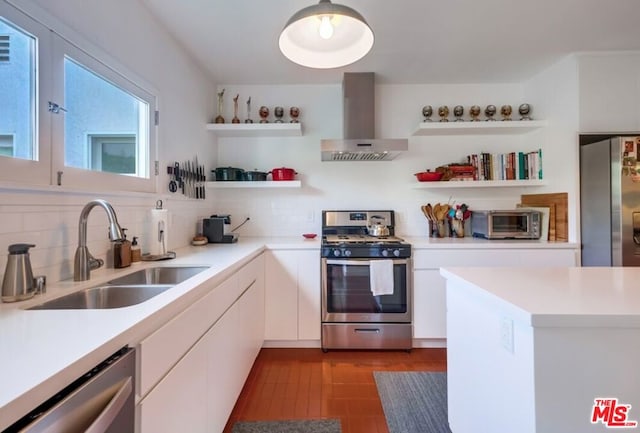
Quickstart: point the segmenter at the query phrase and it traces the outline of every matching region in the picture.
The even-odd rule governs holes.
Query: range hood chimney
[[[375,79],[373,71],[367,73],[345,73],[343,77],[343,113],[344,117],[343,128],[343,139],[321,139],[321,153],[322,161],[387,161],[393,159],[402,152],[408,150],[408,139],[375,139]]]

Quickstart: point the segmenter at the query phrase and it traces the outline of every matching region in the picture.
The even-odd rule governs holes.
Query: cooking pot
[[[429,181],[440,181],[443,176],[444,173],[440,172],[436,172],[427,171],[423,172],[415,173],[415,177],[416,176],[418,181],[422,182]]]
[[[268,172],[265,172],[257,171],[257,169],[252,170],[254,171],[245,171],[244,174],[244,180],[249,181],[266,181],[267,179]]]
[[[240,181],[244,180],[244,170],[239,168],[229,167],[219,167],[214,170],[211,170],[212,173],[215,173],[215,181]]]
[[[377,237],[384,237],[389,236],[390,232],[388,226],[384,224],[385,219],[378,216],[372,216],[367,226],[367,230],[369,235]]]
[[[273,181],[289,181],[294,180],[295,176],[298,173],[294,169],[282,167],[283,168],[274,168],[271,172]]]

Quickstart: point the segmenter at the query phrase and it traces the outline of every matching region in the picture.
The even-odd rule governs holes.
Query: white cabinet
[[[414,270],[413,313],[413,320],[414,338],[439,339],[446,338],[446,286],[445,281],[437,269]]]
[[[196,344],[163,379],[158,385],[139,405],[140,432],[153,432],[157,433],[187,431],[193,433],[208,433],[214,430],[207,429],[207,383],[200,374],[194,372],[205,372],[207,368],[207,347],[203,344]]]
[[[447,334],[446,329],[446,285],[445,280],[439,273],[439,267],[499,267],[503,266],[512,267],[522,266],[529,267],[576,266],[578,250],[568,245],[565,249],[556,245],[548,248],[519,248],[489,249],[485,248],[429,249],[415,249],[413,257],[414,266],[413,297],[413,325],[414,339],[445,339]]]
[[[142,398],[137,410],[141,433],[151,432],[156,433],[182,431],[216,433],[222,432],[239,394],[264,340],[264,256],[260,255],[142,342],[140,346],[140,394]]]
[[[266,289],[265,310],[265,340],[320,340],[320,259],[319,250],[297,250],[270,250],[265,253],[265,283]]]

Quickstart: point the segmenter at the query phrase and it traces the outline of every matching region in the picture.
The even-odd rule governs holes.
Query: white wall
[[[517,108],[523,101],[533,104],[533,115],[538,119],[544,119],[547,111],[543,105],[558,102],[535,98],[536,87],[542,86],[544,79],[538,84],[526,86],[531,92],[525,94],[525,86],[518,84],[413,85],[376,85],[376,120],[379,136],[387,138],[409,138],[409,151],[390,162],[320,162],[320,138],[340,138],[342,131],[341,85],[309,86],[245,86],[219,85],[218,90],[225,88],[225,117],[232,118],[232,97],[240,93],[240,118],[245,119],[245,102],[248,96],[252,97],[253,120],[258,120],[257,111],[260,105],[268,106],[272,112],[276,105],[284,106],[286,112],[291,105],[300,106],[303,136],[282,138],[218,138],[220,165],[267,171],[275,167],[290,167],[297,170],[303,185],[301,189],[277,189],[215,190],[215,212],[232,214],[233,226],[249,215],[252,220],[239,230],[240,235],[283,235],[298,236],[304,232],[320,232],[322,209],[360,209],[383,208],[397,211],[398,234],[416,236],[427,235],[427,223],[420,210],[421,204],[452,201],[467,203],[472,209],[495,208],[512,208],[520,201],[520,194],[564,191],[574,185],[566,181],[566,166],[545,161],[563,156],[573,144],[573,139],[554,132],[542,131],[520,136],[450,136],[410,137],[422,120],[421,110],[424,105],[432,105],[436,111],[439,105],[463,105],[466,110],[475,103],[481,106],[511,104],[518,117]],[[444,190],[413,189],[417,183],[414,173],[452,162],[460,162],[469,153],[535,150],[544,148],[544,177],[550,179],[550,185],[533,188],[483,188]]]
[[[142,234],[148,211],[161,198],[172,215],[169,231],[169,249],[186,245],[194,234],[196,220],[208,212],[209,203],[193,200],[187,200],[177,195],[168,196],[166,166],[177,160],[191,159],[196,155],[209,166],[214,164],[216,153],[215,141],[204,127],[213,115],[215,100],[215,86],[202,68],[186,55],[184,51],[138,2],[126,0],[92,1],[80,0],[11,0],[15,4],[36,14],[66,36],[79,37],[81,47],[98,47],[105,53],[102,57],[109,65],[124,72],[144,87],[152,89],[158,95],[161,122],[158,131],[158,140],[161,174],[158,184],[158,194],[120,194],[114,195],[67,191],[63,192],[18,190],[7,185],[0,185],[0,276],[4,272],[8,244],[25,242],[37,244],[31,255],[35,274],[46,274],[50,282],[72,277],[72,262],[77,242],[78,218],[83,205],[91,199],[101,197],[112,203],[118,215],[121,225],[129,228],[129,238]],[[95,209],[89,217],[89,248],[95,256],[104,258],[108,247],[106,219],[103,210]]]
[[[579,101],[580,132],[584,133],[597,132],[610,132],[619,133],[640,131],[640,52],[615,52],[613,53],[586,53],[578,56],[580,103]]]
[[[578,227],[579,219],[578,209],[579,189],[578,124],[578,103],[579,97],[577,65],[575,56],[568,56],[532,78],[523,86],[526,97],[534,106],[534,117],[548,120],[548,127],[538,133],[538,138],[545,143],[543,154],[544,172],[549,184],[545,192],[568,192],[569,241],[576,241],[579,233]]]

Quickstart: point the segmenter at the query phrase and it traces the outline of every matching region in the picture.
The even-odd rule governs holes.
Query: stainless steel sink
[[[173,285],[104,285],[75,292],[30,308],[28,310],[74,309],[108,309],[125,307],[135,305],[143,302],[171,288]]]
[[[137,285],[142,284],[170,284],[174,285],[180,283],[193,276],[209,268],[205,266],[199,267],[195,267],[158,267],[143,269],[112,280],[107,283],[112,285],[131,284]]]
[[[29,310],[76,309],[105,309],[120,308],[135,305],[146,301],[208,268],[204,266],[183,267],[158,267],[142,269],[112,280],[102,285],[78,291],[43,303],[27,309]]]

